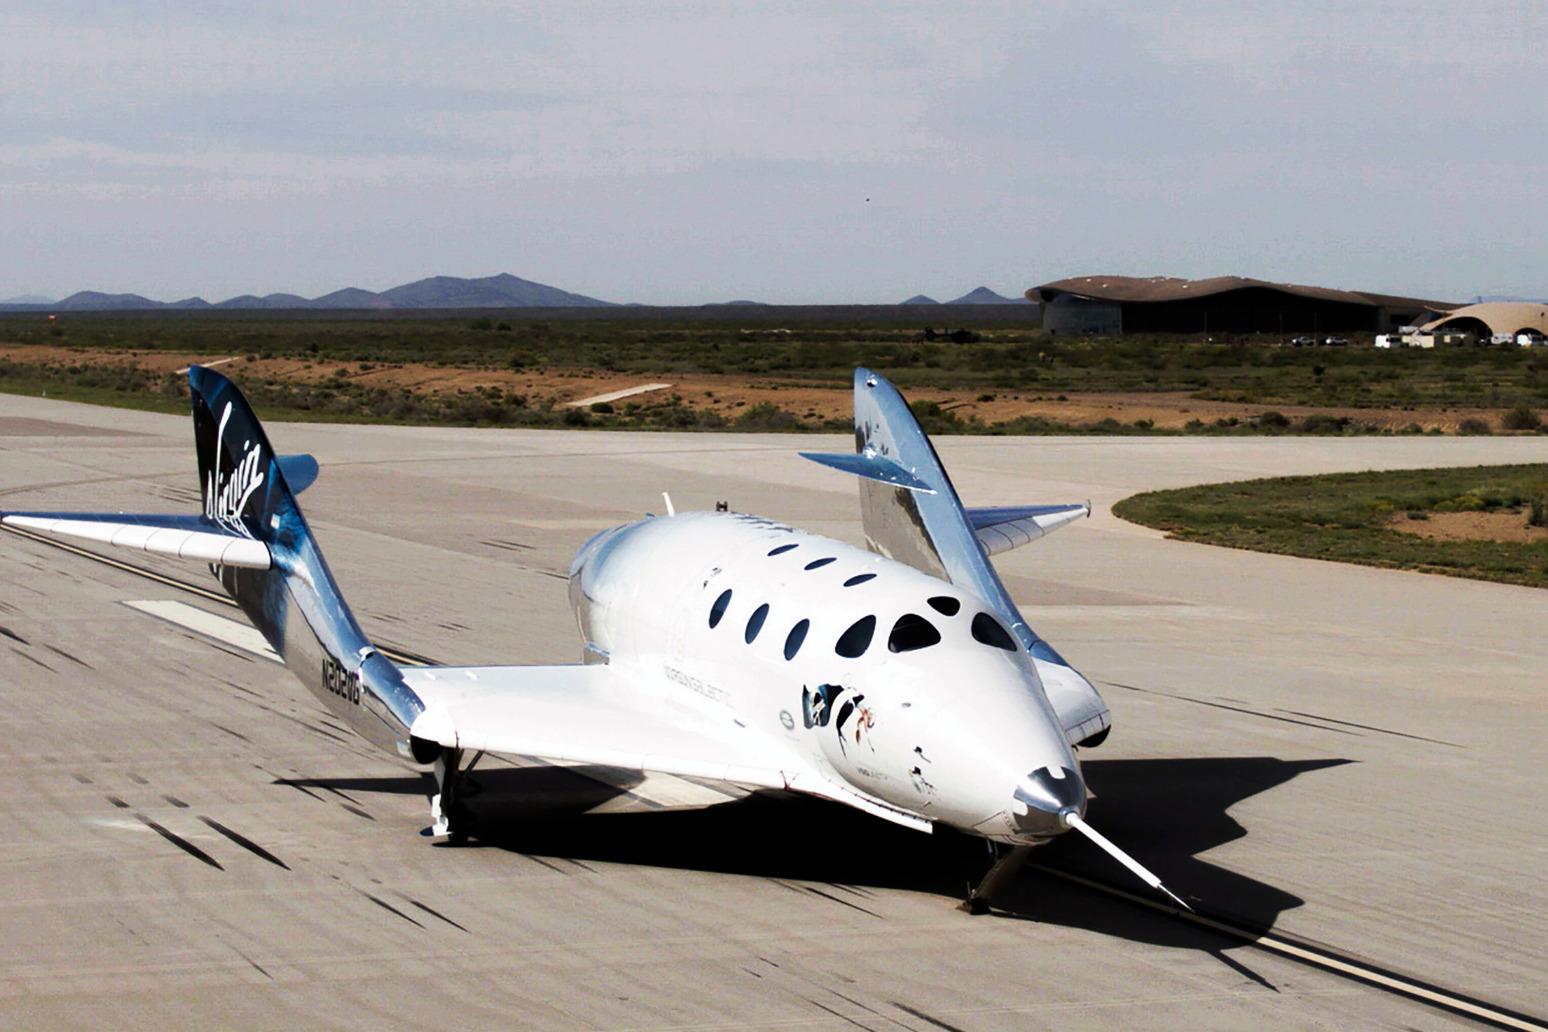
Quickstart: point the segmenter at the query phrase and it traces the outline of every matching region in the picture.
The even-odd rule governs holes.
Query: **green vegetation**
[[[445,368],[565,373],[597,370],[653,378],[701,374],[744,375],[759,382],[845,389],[857,364],[877,369],[906,391],[930,388],[968,392],[981,400],[1016,395],[1039,399],[1098,392],[1185,392],[1196,398],[1265,406],[1259,415],[1193,421],[1184,432],[1206,434],[1361,433],[1371,428],[1328,413],[1288,419],[1273,408],[1295,406],[1383,409],[1496,409],[1502,419],[1468,421],[1464,432],[1544,431],[1536,410],[1548,408],[1548,352],[1516,348],[1403,349],[1281,347],[1271,335],[1203,340],[1197,336],[1048,337],[1030,306],[946,309],[928,317],[887,308],[785,308],[728,306],[699,309],[596,309],[478,312],[221,311],[63,314],[52,325],[36,314],[0,313],[0,345],[15,349],[0,369],[0,391],[49,394],[153,409],[177,406],[158,374],[100,376],[81,369],[134,352],[289,359],[308,365],[313,375],[242,383],[269,417],[466,424],[822,430],[830,423],[803,412],[771,412],[757,405],[735,416],[705,412],[701,404],[666,405],[655,399],[575,413],[539,399],[372,390],[332,372],[413,363]],[[940,408],[920,413],[932,433],[1156,433],[1144,420],[1074,425],[1032,416],[991,425]],[[921,318],[933,318],[937,330],[968,322],[976,341],[926,340]],[[81,349],[67,362],[27,357],[33,345]]]
[[[1474,540],[1438,540],[1391,529],[1393,519],[1427,520],[1434,514],[1464,512],[1492,513],[1507,524],[1542,526],[1548,506],[1548,465],[1537,464],[1287,477],[1142,493],[1119,502],[1112,510],[1122,518],[1167,532],[1172,539],[1548,588],[1548,541]]]
[[[67,314],[51,327],[35,314],[0,314],[0,344],[55,344],[114,351],[139,349],[303,359],[324,363],[421,363],[472,368],[588,368],[650,375],[734,373],[843,386],[856,364],[878,369],[902,387],[1060,391],[1189,391],[1203,398],[1263,404],[1392,408],[1431,407],[1548,408],[1548,352],[1516,348],[1399,349],[1278,347],[1274,336],[1217,337],[1212,343],[1188,336],[1048,337],[1042,333],[1033,308],[941,310],[937,329],[952,320],[970,320],[981,339],[968,345],[925,341],[918,315],[901,316],[891,309],[712,308],[700,310],[613,309],[545,310],[535,316],[514,308],[488,314],[316,312],[214,312]]]

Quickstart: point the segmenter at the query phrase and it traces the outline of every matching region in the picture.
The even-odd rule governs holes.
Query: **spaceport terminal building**
[[[1050,282],[1027,290],[1026,297],[1040,305],[1044,329],[1051,334],[1184,333],[1280,334],[1379,333],[1440,320],[1463,306],[1453,303],[1323,287],[1276,283],[1236,276],[1194,280],[1164,277],[1084,276]]]
[[[1528,334],[1540,339],[1548,336],[1548,305],[1531,302],[1487,302],[1458,308],[1437,318],[1422,328],[1425,333],[1448,332],[1467,333],[1482,341],[1508,336],[1513,338]]]

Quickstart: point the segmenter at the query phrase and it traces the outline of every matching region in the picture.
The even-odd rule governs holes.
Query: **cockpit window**
[[[803,618],[794,625],[787,636],[784,648],[784,656],[787,661],[792,660],[799,650],[809,629],[809,620]]]
[[[916,614],[904,614],[895,623],[888,637],[888,650],[895,653],[907,652],[925,648],[940,642],[941,638],[939,631],[926,619]]]
[[[876,626],[876,618],[871,614],[855,622],[840,636],[835,646],[835,651],[839,656],[847,658],[857,658],[864,654],[871,642]]]
[[[782,554],[798,547],[797,543],[789,543],[784,545],[778,546],[768,552],[767,555],[771,557]]]
[[[732,589],[726,589],[717,598],[709,611],[708,624],[711,629],[715,628],[724,616],[732,596]]]
[[[846,579],[843,583],[844,587],[856,586],[866,582],[875,578],[875,573],[861,573]]]
[[[971,624],[971,632],[974,639],[981,643],[1007,651],[1016,651],[1015,641],[1007,630],[995,619],[987,613],[981,611],[974,618]]]
[[[817,559],[810,562],[805,565],[804,569],[810,571],[827,565],[836,561],[834,557],[829,556]]]
[[[934,596],[927,600],[929,605],[938,612],[947,617],[955,616],[960,610],[960,600],[949,596]]]
[[[751,644],[758,635],[769,612],[770,606],[766,603],[758,606],[751,615],[747,623],[744,638],[746,643]]]

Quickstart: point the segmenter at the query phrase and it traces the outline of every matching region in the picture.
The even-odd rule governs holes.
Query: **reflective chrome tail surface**
[[[195,366],[188,372],[203,503],[202,521],[226,533],[264,543],[273,559],[271,567],[260,569],[213,565],[218,580],[295,675],[337,715],[369,741],[408,758],[411,754],[408,729],[424,707],[395,666],[377,652],[344,602],[294,496],[316,476],[316,463],[308,457],[276,456],[255,413],[235,385],[215,371]]]
[[[1065,823],[1085,836],[1152,888],[1165,894],[1183,908],[1191,912],[1193,908],[1165,886],[1157,876],[1124,852],[1088,824],[1075,811],[1071,810],[1061,815]]]

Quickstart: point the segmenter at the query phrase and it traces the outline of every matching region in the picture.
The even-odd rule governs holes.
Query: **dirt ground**
[[[0,346],[0,358],[29,363],[50,362],[134,365],[160,372],[173,372],[194,364],[216,365],[236,381],[274,379],[298,383],[315,382],[340,376],[365,385],[443,394],[498,387],[505,393],[523,394],[533,401],[551,397],[558,405],[659,382],[671,386],[616,401],[615,407],[680,395],[683,403],[698,409],[712,409],[731,419],[747,407],[766,401],[805,419],[849,418],[852,402],[849,388],[802,385],[735,374],[714,375],[650,376],[590,370],[531,370],[473,369],[414,364],[364,366],[348,363],[128,351],[117,352],[31,345]],[[1259,404],[1200,400],[1181,392],[1043,394],[1033,391],[987,393],[976,389],[955,390],[909,389],[909,400],[931,400],[960,416],[993,423],[1030,415],[1072,425],[1096,423],[1109,418],[1125,424],[1147,419],[1160,429],[1181,429],[1195,418],[1209,425],[1221,419],[1245,420],[1272,409],[1295,421],[1312,414],[1325,414],[1381,429],[1400,430],[1412,424],[1453,434],[1467,418],[1480,418],[1498,431],[1500,412],[1492,409],[1370,409]]]
[[[1481,512],[1431,512],[1427,519],[1417,520],[1411,519],[1405,514],[1396,514],[1388,523],[1390,529],[1435,540],[1450,541],[1476,540],[1518,543],[1534,543],[1548,540],[1548,528],[1528,526],[1526,513],[1522,511],[1505,511]]]

